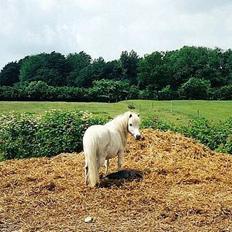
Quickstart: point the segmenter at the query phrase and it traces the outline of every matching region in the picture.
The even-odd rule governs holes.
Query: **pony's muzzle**
[[[136,140],[140,140],[141,139],[141,135],[137,134],[135,137]]]

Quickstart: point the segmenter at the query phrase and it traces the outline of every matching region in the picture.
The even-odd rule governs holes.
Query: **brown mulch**
[[[103,179],[100,187],[92,189],[84,185],[83,166],[83,154],[64,154],[51,158],[37,158],[7,161],[0,163],[0,231],[100,231],[222,231],[232,231],[232,156],[213,152],[209,149],[193,140],[171,132],[163,132],[151,130],[143,130],[144,139],[137,141],[130,137],[128,143],[123,172],[111,174],[107,180]],[[116,160],[112,160],[110,172],[114,172],[116,168]],[[88,216],[94,217],[93,223],[85,223],[84,219]]]

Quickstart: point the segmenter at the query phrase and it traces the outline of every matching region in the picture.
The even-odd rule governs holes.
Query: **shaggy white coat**
[[[127,141],[127,136],[130,132],[136,139],[140,138],[139,126],[140,120],[138,114],[131,112],[127,112],[118,116],[109,122],[104,125],[95,125],[88,128],[85,133],[83,139],[83,146],[85,158],[85,183],[92,187],[96,186],[99,182],[99,168],[105,164],[106,168],[106,175],[108,172],[109,164],[109,160],[114,157],[118,155],[118,169],[121,169],[122,164],[123,160],[123,155],[124,151]]]

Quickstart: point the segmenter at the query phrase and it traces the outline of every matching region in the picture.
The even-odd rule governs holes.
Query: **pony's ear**
[[[132,114],[130,114],[129,117],[130,119],[132,116]]]

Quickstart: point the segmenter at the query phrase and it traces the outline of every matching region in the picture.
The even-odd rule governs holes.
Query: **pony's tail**
[[[92,187],[96,186],[99,182],[98,164],[97,163],[96,150],[95,143],[90,143],[92,144],[88,144],[88,146],[84,146],[85,162],[85,172],[86,184],[87,184],[91,187]]]

